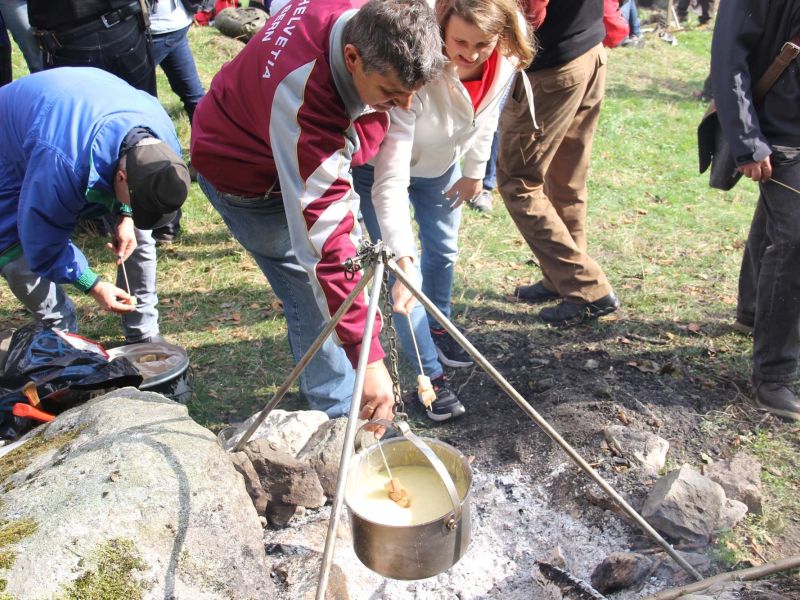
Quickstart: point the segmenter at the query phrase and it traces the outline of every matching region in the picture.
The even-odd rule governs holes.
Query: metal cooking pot
[[[455,564],[467,550],[471,535],[470,495],[472,482],[472,472],[466,459],[458,450],[443,442],[429,438],[420,438],[411,433],[406,426],[402,429],[393,424],[402,436],[375,444],[355,455],[349,470],[345,500],[350,518],[353,542],[355,553],[364,565],[383,576],[394,579],[408,580],[428,578],[443,572]],[[435,468],[452,501],[452,509],[439,518],[422,524],[407,526],[397,526],[371,521],[354,510],[349,498],[350,492],[358,489],[358,481],[371,474],[385,470],[381,449],[390,468],[404,466],[422,466]]]

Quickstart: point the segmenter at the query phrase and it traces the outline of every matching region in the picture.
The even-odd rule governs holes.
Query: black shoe
[[[126,341],[126,344],[129,345],[145,343],[155,344],[166,343],[166,341],[159,333],[154,335],[148,336],[135,341]]]
[[[536,304],[555,300],[560,298],[559,294],[548,289],[544,285],[541,281],[540,281],[531,285],[523,286],[518,286],[515,290],[515,296],[521,300],[530,303]]]
[[[171,245],[173,243],[179,238],[180,234],[179,230],[173,233],[168,231],[154,230],[152,234],[157,246]]]
[[[591,303],[581,303],[565,300],[554,307],[549,307],[542,310],[539,315],[543,322],[554,327],[570,327],[614,312],[619,308],[620,304],[615,294],[611,293]]]
[[[431,328],[431,335],[435,345],[440,362],[446,366],[454,368],[460,368],[472,366],[474,362],[467,352],[458,344],[446,330],[442,329],[435,329]]]
[[[747,322],[741,318],[737,318],[731,327],[736,332],[746,336],[751,336],[753,333],[753,324]]]
[[[796,421],[800,420],[800,402],[789,384],[774,382],[763,382],[759,383],[754,383],[755,394],[755,403],[761,409],[772,413],[785,419]]]
[[[443,375],[431,381],[432,385],[437,397],[426,411],[427,416],[433,421],[440,422],[459,417],[466,413],[465,408],[456,395],[449,387],[446,377]]]

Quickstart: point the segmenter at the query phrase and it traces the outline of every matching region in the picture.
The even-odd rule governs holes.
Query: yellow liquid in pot
[[[429,522],[440,518],[452,510],[452,502],[439,476],[433,468],[422,466],[399,466],[392,468],[392,475],[399,480],[402,487],[407,490],[410,503],[409,508],[403,508],[389,498],[385,485],[390,479],[386,471],[376,472],[356,482],[355,489],[348,490],[348,501],[350,508],[362,517],[376,523],[394,526],[411,526]]]

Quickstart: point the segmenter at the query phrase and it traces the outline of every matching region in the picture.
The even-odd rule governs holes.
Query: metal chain
[[[383,293],[383,300],[382,314],[384,325],[383,330],[386,336],[389,349],[388,355],[389,365],[389,374],[391,379],[395,403],[393,407],[393,411],[395,420],[407,420],[407,416],[402,398],[398,368],[398,358],[396,330],[393,325],[393,316],[389,278],[389,269],[384,269],[382,287]],[[365,269],[376,261],[380,255],[386,264],[393,255],[382,243],[373,244],[367,240],[362,240],[357,249],[357,255],[344,262],[345,275],[347,279],[352,280],[357,272]]]
[[[393,325],[393,314],[389,278],[389,270],[385,269],[383,276],[383,283],[382,288],[384,292],[383,305],[384,331],[386,336],[389,349],[388,355],[389,363],[389,372],[393,387],[393,391],[395,403],[393,409],[395,420],[399,421],[403,420],[407,420],[407,416],[402,398],[398,368],[398,357],[396,331]],[[384,254],[385,261],[389,261],[390,255]]]

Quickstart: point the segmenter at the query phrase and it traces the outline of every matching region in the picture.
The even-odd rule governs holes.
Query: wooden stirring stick
[[[420,374],[417,377],[418,386],[417,390],[419,398],[423,405],[427,408],[436,400],[436,394],[433,388],[430,378],[425,375],[420,355],[415,336],[410,313],[408,318],[411,335],[418,362]]]

